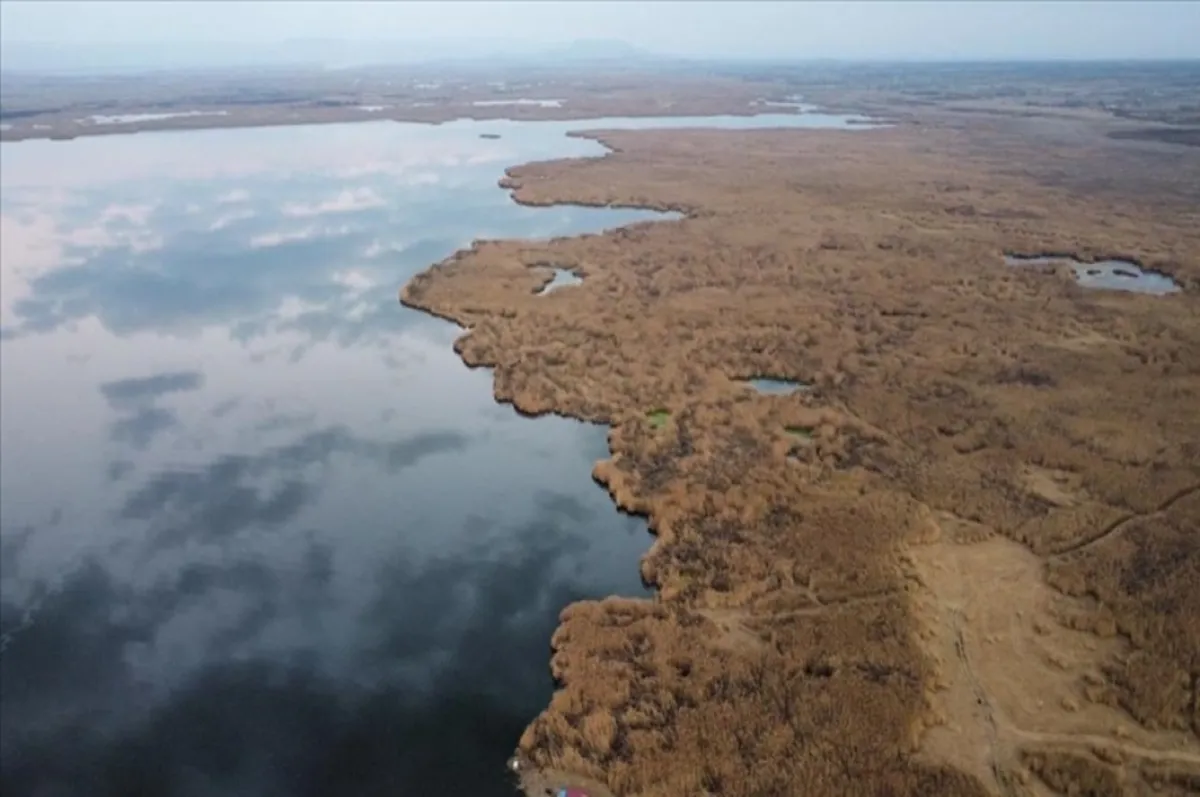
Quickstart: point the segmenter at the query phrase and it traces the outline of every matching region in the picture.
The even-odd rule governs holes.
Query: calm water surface
[[[1021,267],[1041,267],[1066,264],[1071,267],[1078,283],[1085,288],[1163,295],[1180,292],[1180,286],[1167,275],[1143,269],[1133,262],[1122,260],[1108,260],[1086,263],[1067,257],[1045,256],[1027,256],[1005,255],[1006,265]]]
[[[810,390],[811,386],[801,382],[769,378],[758,378],[756,379],[748,380],[747,384],[758,393],[766,395],[789,395],[793,393]]]
[[[580,285],[583,283],[583,279],[571,270],[559,268],[555,268],[552,279],[537,291],[538,295],[546,295],[562,288]]]
[[[506,166],[530,160],[601,153],[599,145],[562,134],[583,127],[830,125],[844,120],[811,115],[703,120],[599,120],[594,123],[459,122],[438,127],[385,123],[151,134],[0,144],[0,721],[0,791],[7,795],[424,795],[457,788],[476,796],[511,794],[502,766],[523,727],[549,698],[548,642],[560,608],[573,599],[642,592],[635,564],[650,542],[643,522],[621,516],[588,477],[594,461],[607,455],[604,429],[555,418],[525,419],[491,401],[490,373],[467,370],[449,348],[458,328],[398,305],[396,291],[411,276],[475,238],[543,237],[592,231],[655,217],[639,210],[518,207],[494,184]]]

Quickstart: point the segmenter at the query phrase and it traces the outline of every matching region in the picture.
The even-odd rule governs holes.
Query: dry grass
[[[875,131],[621,132],[601,136],[616,152],[604,159],[533,164],[512,169],[506,182],[523,203],[626,204],[687,211],[688,219],[545,243],[483,242],[410,282],[401,299],[470,327],[455,346],[467,363],[495,367],[495,396],[528,413],[555,412],[612,424],[611,457],[594,471],[624,509],[647,514],[658,537],[641,568],[660,591],[655,603],[618,600],[569,606],[554,640],[553,668],[562,688],[520,741],[528,767],[578,774],[620,795],[1134,794],[1153,784],[1180,791],[1200,779],[1200,597],[1200,214],[1187,198],[1200,182],[1200,158],[1178,159],[1092,134],[1064,143],[1017,130],[1017,121],[975,121]],[[1186,292],[1167,298],[1083,291],[1065,273],[1006,268],[1001,252],[1073,252],[1085,259],[1125,254],[1177,278]],[[758,397],[735,381],[764,372],[813,384],[811,393]],[[535,298],[546,261],[587,275],[582,287]]]

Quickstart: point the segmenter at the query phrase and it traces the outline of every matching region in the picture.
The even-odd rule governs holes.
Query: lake
[[[589,471],[607,451],[604,428],[553,417],[527,419],[492,401],[490,372],[465,368],[450,348],[459,328],[399,305],[396,292],[407,279],[476,238],[559,237],[655,218],[639,210],[519,207],[496,184],[505,167],[532,160],[602,154],[597,143],[563,135],[568,130],[611,127],[842,126],[847,118],[811,114],[707,119],[631,119],[535,123],[462,121],[433,127],[389,122],[126,135],[0,144],[0,791],[7,795],[424,795],[452,789],[475,795],[512,794],[503,765],[524,726],[550,700],[549,639],[562,607],[576,599],[646,594],[636,564],[651,542],[644,521],[618,514]]]

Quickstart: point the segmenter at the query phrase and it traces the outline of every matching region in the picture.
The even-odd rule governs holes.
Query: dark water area
[[[1180,292],[1180,286],[1172,279],[1164,274],[1143,269],[1134,262],[1122,260],[1108,260],[1086,263],[1069,257],[1049,256],[1024,256],[1011,254],[1005,256],[1006,264],[1012,266],[1043,267],[1065,264],[1071,267],[1077,282],[1083,287],[1092,289],[1111,290],[1160,295]]]
[[[549,640],[561,608],[576,599],[645,594],[636,564],[651,542],[644,521],[619,515],[589,473],[606,454],[605,429],[554,417],[527,419],[492,401],[490,372],[465,368],[450,348],[458,328],[399,305],[396,291],[410,277],[476,238],[546,237],[598,230],[656,217],[649,211],[519,207],[495,183],[507,166],[532,160],[602,153],[599,144],[563,135],[580,127],[720,126],[720,119],[422,125],[386,123],[200,131],[0,145],[0,773],[4,795],[237,796],[512,794],[503,765],[522,729],[550,699]],[[828,126],[845,120],[814,116],[731,118],[730,125]]]

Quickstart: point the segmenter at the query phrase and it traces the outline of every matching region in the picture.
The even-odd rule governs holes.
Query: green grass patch
[[[786,426],[785,431],[790,435],[805,439],[813,439],[814,430],[813,427],[801,426]]]
[[[663,428],[670,418],[670,412],[664,408],[659,408],[647,412],[646,417],[652,427],[656,429]]]

